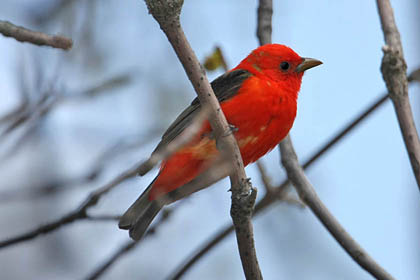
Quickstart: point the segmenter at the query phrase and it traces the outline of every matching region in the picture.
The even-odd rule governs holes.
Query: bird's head
[[[243,69],[252,73],[253,75],[273,80],[277,82],[285,82],[293,87],[297,87],[297,91],[299,90],[301,81],[304,71],[319,65],[323,63],[318,60],[310,58],[304,58],[300,56],[290,48],[284,45],[276,44],[267,44],[256,49],[249,54],[235,69]]]

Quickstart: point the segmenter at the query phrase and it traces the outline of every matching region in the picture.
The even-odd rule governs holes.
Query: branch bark
[[[235,227],[239,251],[244,272],[247,279],[262,279],[262,276],[256,255],[253,236],[253,230],[251,219],[257,192],[252,186],[246,175],[239,148],[223,113],[205,74],[205,72],[188,42],[182,29],[179,18],[183,3],[183,0],[169,0],[165,1],[159,0],[154,1],[150,0],[145,0],[149,11],[159,24],[174,49],[186,72],[198,96],[198,98],[203,108],[207,106],[210,108],[209,121],[216,138],[217,147],[228,162],[232,163],[232,171],[230,174],[232,197],[231,216]]]
[[[381,71],[395,109],[402,134],[419,190],[420,190],[420,140],[415,125],[408,95],[408,81],[406,73],[407,67],[403,54],[403,50],[398,29],[396,25],[391,5],[389,0],[377,0],[377,5],[385,41],[386,44],[383,48],[384,55],[382,60]]]
[[[260,45],[270,44],[272,40],[271,38],[272,36],[272,21],[273,7],[272,0],[260,0],[257,12],[257,30],[256,34],[259,41]]]
[[[53,35],[49,35],[41,32],[33,31],[23,27],[15,25],[7,21],[0,21],[0,33],[7,37],[11,37],[21,42],[28,42],[40,46],[49,46],[55,48],[59,48],[64,50],[68,50],[72,48],[73,43],[71,39],[63,36]]]

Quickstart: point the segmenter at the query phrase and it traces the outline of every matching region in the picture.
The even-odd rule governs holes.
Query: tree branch
[[[395,109],[402,134],[419,190],[420,190],[420,140],[415,125],[408,95],[408,84],[406,72],[407,66],[403,54],[403,50],[398,29],[396,25],[391,5],[389,0],[377,0],[377,5],[385,41],[386,44],[383,48],[384,55],[382,60],[381,71]]]
[[[21,42],[28,42],[36,45],[43,46],[49,46],[55,48],[59,48],[65,50],[70,50],[73,44],[72,40],[63,36],[50,35],[40,32],[30,30],[23,27],[17,26],[7,21],[0,21],[0,33],[7,37],[11,37]]]
[[[259,4],[257,14],[257,30],[256,34],[260,45],[270,44],[272,40],[271,38],[272,36],[272,21],[273,7],[272,0],[259,0]]]
[[[306,177],[302,168],[299,163],[291,141],[289,135],[280,143],[280,147],[282,162],[287,172],[288,177],[297,190],[301,198],[310,208],[330,233],[350,256],[364,269],[377,279],[395,279],[374,261],[361,246],[350,236],[329,211],[318,197],[312,185]]]
[[[44,185],[40,186],[33,185],[29,188],[25,189],[17,189],[16,187],[12,187],[8,190],[0,191],[0,204],[13,202],[17,200],[30,199],[35,199],[60,193],[82,187],[86,187],[87,184],[92,184],[103,172],[106,168],[106,164],[109,160],[113,160],[117,157],[136,147],[140,147],[145,145],[159,134],[163,130],[159,128],[154,128],[145,134],[147,137],[139,135],[134,137],[129,135],[125,135],[119,140],[105,149],[97,158],[91,166],[89,170],[83,174],[70,178],[60,179],[52,181]]]
[[[216,138],[217,147],[221,152],[222,156],[227,158],[228,162],[232,163],[233,170],[230,176],[231,183],[232,199],[231,216],[236,229],[237,240],[243,268],[245,275],[247,279],[262,279],[261,273],[258,263],[255,251],[251,218],[256,196],[256,189],[252,188],[250,181],[247,179],[239,149],[224,115],[209,83],[204,71],[186,38],[180,23],[179,18],[182,7],[183,1],[181,0],[156,1],[146,0],[149,11],[157,21],[173,47],[185,70],[197,94],[202,107],[208,106],[210,108],[209,121]]]
[[[260,160],[255,163],[260,174],[261,179],[265,188],[267,193],[273,192],[274,187],[273,186],[271,182],[271,178],[268,175],[265,167],[261,160]]]
[[[118,260],[124,255],[134,249],[138,245],[142,243],[140,242],[129,241],[124,244],[116,251],[111,255],[109,259],[105,261],[102,265],[98,266],[86,279],[91,280],[97,279],[101,276]],[[164,223],[170,216],[173,212],[173,209],[164,209],[158,221],[146,232],[145,237],[150,236],[156,233],[156,231],[160,225]]]
[[[100,188],[90,194],[87,198],[77,209],[72,211],[65,215],[61,218],[47,224],[41,226],[35,229],[23,234],[1,241],[0,242],[0,249],[8,247],[22,242],[27,241],[39,236],[39,235],[48,233],[60,228],[60,227],[71,223],[77,220],[81,220],[88,219],[88,215],[87,210],[91,207],[97,204],[100,198],[105,194],[125,180],[133,177],[137,174],[138,170],[138,164],[119,175],[113,180],[107,184]]]

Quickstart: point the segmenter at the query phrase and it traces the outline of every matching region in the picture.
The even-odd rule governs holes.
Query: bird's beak
[[[303,72],[309,69],[317,66],[323,64],[322,62],[316,59],[310,58],[301,58],[304,60],[297,66],[295,71],[299,73],[302,72]]]

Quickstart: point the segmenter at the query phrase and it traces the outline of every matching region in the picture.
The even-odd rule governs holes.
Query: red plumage
[[[221,103],[221,107],[229,124],[237,129],[234,134],[241,152],[242,158],[245,166],[257,160],[271,150],[287,135],[293,124],[296,115],[297,99],[304,70],[321,64],[321,62],[313,59],[302,58],[291,49],[283,45],[271,44],[257,48],[236,67],[213,82],[212,86]],[[120,222],[120,227],[131,229],[131,236],[136,239],[140,238],[153,218],[163,205],[155,206],[153,210],[147,211],[156,199],[183,186],[211,167],[213,163],[219,156],[215,141],[211,135],[211,129],[209,123],[205,122],[199,133],[186,145],[162,163],[158,176],[142,196],[147,196],[147,203],[146,198],[140,199],[129,209]],[[194,101],[191,106],[186,109],[164,135],[158,148],[171,140],[185,128],[191,120],[191,116],[197,113],[200,109],[198,101]]]

